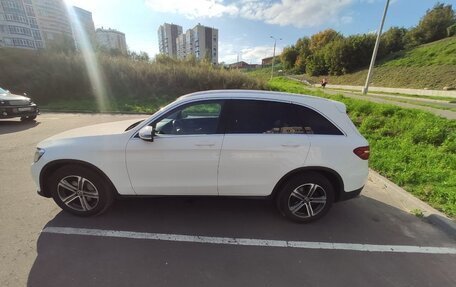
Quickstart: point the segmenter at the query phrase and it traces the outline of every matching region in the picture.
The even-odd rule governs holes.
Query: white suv
[[[274,92],[242,90],[221,90],[194,93],[181,97],[145,120],[134,123],[126,121],[91,126],[68,131],[45,140],[38,145],[32,170],[33,177],[38,187],[38,193],[46,197],[52,197],[61,208],[74,214],[83,216],[99,214],[106,210],[117,196],[152,195],[250,196],[269,197],[275,201],[281,213],[292,220],[303,222],[313,221],[325,215],[333,203],[358,196],[367,179],[369,150],[368,144],[347,116],[344,104],[326,99],[309,96]]]

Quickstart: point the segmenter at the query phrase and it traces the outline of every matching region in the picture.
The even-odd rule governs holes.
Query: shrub
[[[213,89],[231,89],[235,88],[258,89],[263,87],[263,83],[238,71],[218,69],[207,63],[185,62],[159,56],[152,62],[133,60],[127,57],[110,56],[100,52],[96,56],[99,68],[99,74],[106,90],[108,99],[127,99],[149,101],[153,101],[159,98],[171,100],[178,96],[191,92]],[[95,95],[81,53],[52,53],[44,51],[31,51],[19,49],[11,49],[1,48],[0,53],[0,85],[17,93],[27,92],[39,103],[49,103],[57,100],[74,99],[94,99]]]
[[[447,36],[449,37],[456,36],[456,24],[454,24],[450,26],[447,29]]]

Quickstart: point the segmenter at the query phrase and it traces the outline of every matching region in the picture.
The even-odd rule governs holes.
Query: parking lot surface
[[[50,200],[37,195],[29,171],[36,143],[52,135],[73,128],[97,123],[142,117],[137,115],[111,115],[55,114],[48,113],[39,116],[36,123],[22,123],[16,120],[0,120],[0,134],[2,161],[0,170],[0,286],[251,286],[456,286],[456,242],[443,231],[421,219],[371,197],[382,188],[369,181],[360,198],[336,204],[326,217],[312,224],[298,224],[287,221],[275,209],[273,204],[267,200],[227,198],[148,198],[119,200],[105,215],[89,218],[80,218],[64,213]]]

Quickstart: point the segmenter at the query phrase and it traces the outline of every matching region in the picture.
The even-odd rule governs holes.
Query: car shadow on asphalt
[[[277,212],[273,203],[268,200],[196,197],[192,198],[150,198],[118,200],[107,213],[96,217],[82,218],[60,212],[44,227],[66,227],[156,233],[274,240],[406,245],[435,246],[448,244],[453,241],[444,233],[427,222],[410,214],[365,196],[361,196],[350,201],[335,204],[327,216],[313,223],[307,224],[300,224],[288,221]],[[219,249],[207,247],[207,245],[176,242],[164,242],[149,240],[41,233],[37,243],[37,257],[29,274],[27,286],[125,286],[126,282],[144,282],[135,286],[151,286],[147,280],[152,272],[158,276],[164,267],[152,264],[150,260],[160,261],[164,258],[145,258],[144,254],[153,254],[162,252],[164,248],[182,248],[186,250],[197,249],[204,253],[207,248],[211,256],[225,256],[217,253]],[[191,270],[198,268],[212,268],[204,263],[182,254],[181,263]],[[161,285],[182,286],[184,278],[163,275],[163,278],[154,278]],[[195,269],[195,282],[199,282],[197,277],[202,275]],[[217,283],[219,278],[211,282],[214,287]],[[243,264],[242,258],[237,258],[239,264]]]
[[[39,125],[40,123],[41,122],[34,121],[30,121],[10,120],[0,120],[0,135],[5,134],[13,133],[33,128]]]

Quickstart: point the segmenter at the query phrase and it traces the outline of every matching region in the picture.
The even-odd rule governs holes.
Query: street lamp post
[[[366,95],[368,91],[369,84],[372,76],[374,66],[377,54],[380,41],[380,39],[386,16],[389,5],[390,0],[386,0],[386,3],[383,15],[381,22],[381,24],[378,31],[376,41],[374,48],[368,73],[366,80],[365,85],[362,90],[362,94]]]
[[[282,40],[281,38],[277,39],[275,37],[271,36],[269,37],[272,38],[274,40],[273,51],[272,65],[271,70],[271,78],[272,80],[274,74],[274,70],[275,54],[276,44],[277,40]]]

